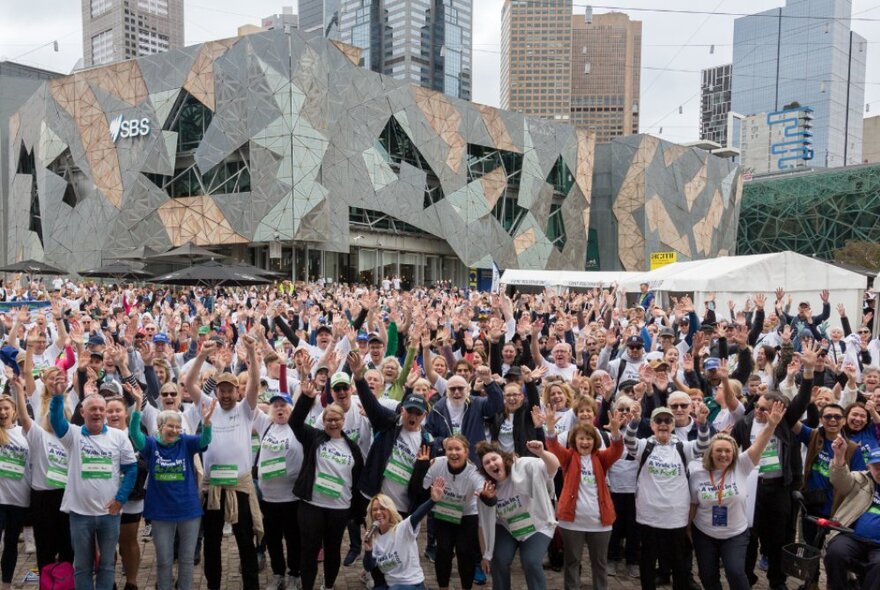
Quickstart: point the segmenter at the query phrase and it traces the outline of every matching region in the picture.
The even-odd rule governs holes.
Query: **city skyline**
[[[700,116],[700,69],[732,62],[733,23],[735,16],[753,13],[784,5],[784,1],[746,0],[734,6],[719,5],[706,7],[706,11],[716,10],[727,15],[666,13],[653,10],[654,6],[642,0],[622,1],[614,3],[632,19],[643,21],[643,57],[641,77],[641,132],[654,134],[673,141],[690,141],[698,139]],[[0,25],[0,56],[25,64],[68,73],[82,56],[80,2],[59,3],[49,0],[31,0],[26,13],[19,11],[3,19]],[[253,0],[244,5],[228,0],[218,0],[210,5],[187,0],[185,6],[185,35],[187,45],[235,35],[238,26],[249,23],[258,25],[262,17],[281,12],[282,6],[299,4],[294,0],[283,1]],[[501,0],[480,0],[474,6],[473,71],[473,101],[500,107],[500,64]],[[872,77],[872,64],[880,63],[880,8],[867,0],[856,0],[853,4],[853,30],[868,39],[868,70],[865,99],[872,106],[868,116],[880,110],[880,77]],[[691,2],[672,0],[664,5],[664,10],[693,10]],[[585,3],[575,0],[575,12],[582,11]],[[599,5],[594,5],[594,13],[610,12]],[[59,40],[59,52],[53,52],[52,40]],[[652,8],[646,12],[632,8]]]

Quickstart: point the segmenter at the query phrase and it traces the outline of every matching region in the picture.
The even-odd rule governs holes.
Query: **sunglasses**
[[[350,388],[349,387],[345,385],[337,385],[332,388],[332,390],[336,392],[346,391]]]
[[[672,409],[686,409],[688,408],[692,405],[688,403],[687,404],[683,403],[681,404],[671,404],[668,406]]]
[[[627,348],[631,350],[639,350],[643,347],[640,345],[629,345]]]
[[[672,424],[674,420],[670,417],[658,417],[653,419],[653,423],[658,424]]]
[[[828,414],[830,415],[826,415],[822,416],[822,419],[826,421],[839,421],[843,420],[843,415],[837,414]]]
[[[460,391],[464,391],[465,389],[465,387],[461,386],[456,386],[454,387],[448,387],[447,389],[451,392]]]
[[[166,390],[160,392],[161,397],[175,397],[177,394],[177,392],[173,390]]]

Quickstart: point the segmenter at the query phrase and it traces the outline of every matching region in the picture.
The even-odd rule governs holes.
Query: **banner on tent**
[[[652,252],[650,256],[650,270],[655,270],[664,266],[677,262],[677,252],[674,251],[670,252]]]

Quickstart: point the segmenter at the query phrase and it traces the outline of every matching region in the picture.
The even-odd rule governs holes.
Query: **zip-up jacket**
[[[503,393],[499,385],[493,381],[484,387],[486,397],[472,397],[466,402],[461,420],[460,433],[468,439],[470,446],[470,460],[476,463],[478,459],[476,453],[476,443],[485,440],[484,421],[488,420],[503,410]],[[452,434],[452,422],[447,395],[445,396],[431,409],[425,424],[425,428],[436,440],[441,441]]]

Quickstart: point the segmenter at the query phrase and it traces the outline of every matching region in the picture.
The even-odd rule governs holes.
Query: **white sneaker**
[[[226,522],[224,524],[222,533],[224,537],[226,537],[231,536],[233,532],[231,523]]]
[[[266,590],[284,590],[286,586],[285,585],[285,579],[283,575],[273,575],[271,579],[266,587]]]
[[[372,577],[368,571],[362,570],[360,574],[360,579],[362,583],[367,590],[371,590],[374,586],[374,582]]]
[[[151,539],[152,531],[152,526],[150,523],[146,523],[141,532],[141,538],[143,541],[147,541]]]
[[[302,590],[302,584],[301,577],[297,576],[287,576],[287,590]]]
[[[27,554],[34,554],[36,550],[34,538],[33,527],[26,527],[23,532],[25,552]]]

